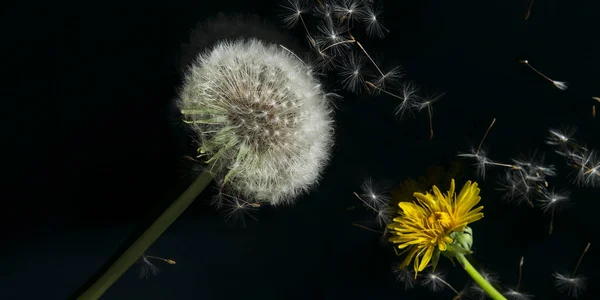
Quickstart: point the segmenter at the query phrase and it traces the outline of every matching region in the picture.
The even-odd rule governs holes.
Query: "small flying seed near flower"
[[[387,189],[383,188],[381,184],[375,184],[371,178],[367,178],[361,186],[361,198],[364,199],[364,204],[371,209],[375,210],[389,206],[389,202],[391,199],[388,194],[389,192]]]
[[[488,158],[485,150],[481,149],[478,151],[472,148],[470,153],[460,153],[456,156],[462,157],[471,158],[475,160],[474,165],[480,178],[485,179],[486,171],[487,166],[496,164]]]
[[[417,105],[418,112],[419,111],[425,108],[426,108],[428,112],[430,129],[430,139],[432,139],[434,135],[432,118],[433,112],[432,104],[439,100],[444,94],[445,93],[441,93],[439,94],[435,94],[431,96],[428,96],[420,97],[419,102]]]
[[[421,284],[421,285],[425,286],[431,290],[432,292],[436,292],[441,290],[445,287],[444,281],[442,276],[444,276],[439,272],[429,272],[424,275],[424,279]]]
[[[396,276],[396,280],[402,283],[405,290],[409,290],[413,288],[417,281],[414,277],[414,272],[405,267],[400,269],[399,265],[394,265],[393,268],[393,272],[394,272]]]
[[[460,295],[460,293],[451,285],[445,280],[444,275],[443,273],[439,272],[430,272],[424,275],[425,279],[422,281],[421,285],[422,285],[428,288],[433,292],[441,291],[444,287],[447,287],[451,289],[456,295]]]

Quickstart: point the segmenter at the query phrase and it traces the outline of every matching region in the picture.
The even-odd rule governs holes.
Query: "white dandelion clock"
[[[309,68],[292,53],[274,44],[267,44],[255,39],[233,41],[224,41],[217,44],[210,50],[198,56],[187,72],[185,82],[179,94],[178,104],[184,119],[199,138],[198,155],[211,165],[210,170],[221,181],[223,190],[237,198],[244,198],[244,203],[267,203],[274,205],[289,203],[316,183],[330,155],[330,150],[333,143],[333,131],[332,112],[325,93]]]

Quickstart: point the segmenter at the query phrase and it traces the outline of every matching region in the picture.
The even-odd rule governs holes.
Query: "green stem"
[[[506,298],[499,292],[479,273],[469,262],[464,255],[457,254],[457,258],[459,262],[465,270],[472,278],[492,299],[497,300],[506,300]]]
[[[96,282],[77,298],[78,300],[99,299],[111,285],[115,282],[129,269],[131,265],[135,263],[158,238],[187,208],[205,188],[213,178],[211,174],[207,171],[203,171],[187,189],[157,218],[143,234],[126,250],[122,254]]]

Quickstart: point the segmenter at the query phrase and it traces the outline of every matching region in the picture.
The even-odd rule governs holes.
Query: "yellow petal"
[[[418,271],[422,271],[427,265],[429,262],[431,258],[433,253],[434,247],[435,246],[432,245],[428,246],[426,251],[421,261],[420,262],[418,269]]]
[[[448,199],[454,199],[455,187],[455,180],[453,179],[451,179],[450,187],[447,195]],[[451,204],[453,204],[452,201]]]

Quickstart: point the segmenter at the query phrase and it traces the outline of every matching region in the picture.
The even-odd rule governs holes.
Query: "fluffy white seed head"
[[[198,136],[200,157],[205,157],[207,162],[216,164],[213,171],[228,193],[251,201],[276,205],[289,202],[315,184],[329,158],[333,137],[332,112],[319,82],[314,78],[310,69],[294,55],[274,44],[267,44],[255,39],[221,42],[208,51],[199,55],[186,74],[185,82],[179,94],[179,104],[185,122],[189,124]]]

